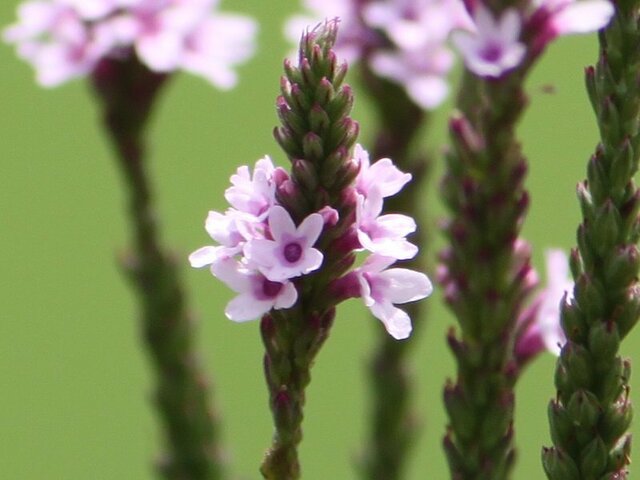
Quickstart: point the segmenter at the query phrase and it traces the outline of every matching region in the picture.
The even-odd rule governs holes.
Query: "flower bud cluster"
[[[416,104],[425,109],[435,109],[447,98],[449,87],[446,78],[454,63],[454,57],[446,43],[449,35],[453,29],[468,27],[470,23],[462,2],[458,0],[381,0],[365,2],[354,0],[305,0],[304,5],[311,14],[294,16],[288,22],[285,29],[288,37],[292,42],[297,42],[300,30],[325,18],[339,17],[343,26],[335,48],[339,54],[351,62],[364,59],[374,73],[404,87],[408,95]]]
[[[226,89],[233,87],[237,80],[233,67],[247,60],[253,53],[257,24],[247,16],[214,12],[217,0],[35,0],[22,3],[18,9],[18,22],[4,31],[4,41],[15,44],[19,56],[35,68],[38,82],[43,86],[52,87],[92,72],[100,60],[109,57],[122,58],[134,53],[141,62],[152,71],[163,73],[182,70],[201,76],[219,88]]]
[[[268,156],[256,162],[252,174],[247,166],[241,166],[231,178],[232,186],[226,190],[225,196],[231,207],[223,214],[212,210],[205,221],[205,229],[219,245],[202,247],[191,254],[189,259],[193,267],[210,266],[211,272],[238,294],[226,307],[226,317],[239,322],[257,318],[273,309],[289,309],[300,299],[300,284],[295,281],[305,275],[313,273],[321,274],[327,241],[340,219],[340,212],[327,205],[305,216],[297,226],[290,213],[277,199],[286,194],[291,178],[284,169],[275,167]],[[348,188],[348,195],[356,201],[356,215],[352,224],[341,237],[332,241],[331,248],[343,248],[349,251],[367,250],[371,254],[361,266],[332,282],[329,288],[333,295],[325,301],[332,306],[350,297],[361,297],[374,315],[382,321],[390,334],[399,339],[408,337],[411,331],[411,323],[407,314],[393,305],[422,299],[433,291],[429,279],[422,273],[400,268],[389,268],[396,260],[412,258],[419,250],[405,238],[417,228],[413,219],[401,214],[381,214],[384,198],[398,193],[412,177],[399,171],[388,158],[370,164],[367,152],[357,144],[351,162],[359,168],[354,185]]]

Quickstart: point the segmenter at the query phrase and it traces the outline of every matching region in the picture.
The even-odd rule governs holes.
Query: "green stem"
[[[132,254],[126,259],[125,267],[138,294],[142,312],[142,326],[147,347],[157,375],[156,404],[166,435],[167,452],[161,462],[160,471],[163,477],[170,480],[216,480],[222,478],[222,470],[218,454],[216,422],[209,408],[209,386],[195,353],[193,322],[188,313],[177,267],[172,257],[162,246],[153,203],[152,189],[146,167],[144,128],[154,102],[167,77],[150,72],[135,60],[105,60],[94,73],[94,86],[97,94],[103,100],[105,125],[114,147],[129,199],[129,218],[134,237]]]
[[[586,70],[587,87],[599,124],[601,140],[587,166],[587,180],[577,187],[584,220],[577,230],[578,244],[570,260],[575,282],[573,299],[561,304],[561,321],[567,340],[558,360],[555,377],[557,396],[549,405],[550,430],[554,447],[543,450],[543,465],[550,480],[593,480],[626,478],[630,458],[630,436],[627,432],[633,416],[629,394],[630,363],[619,355],[619,345],[637,322],[640,311],[640,252],[637,246],[640,236],[640,191],[632,181],[639,164],[640,74],[640,3],[632,0],[615,2],[616,13],[608,28],[600,33],[600,57],[596,66]]]

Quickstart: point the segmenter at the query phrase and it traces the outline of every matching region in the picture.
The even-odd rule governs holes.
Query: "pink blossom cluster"
[[[607,26],[615,10],[609,0],[534,0],[528,9],[521,11],[514,8],[506,9],[498,18],[487,7],[475,0],[466,0],[472,17],[468,31],[455,32],[452,39],[464,59],[466,67],[478,76],[492,78],[498,78],[507,72],[521,65],[527,57],[534,58],[541,53],[550,42],[560,36],[571,34],[593,32]]]
[[[297,226],[290,214],[277,200],[276,191],[291,180],[285,170],[275,167],[268,156],[256,162],[253,172],[246,166],[239,167],[224,195],[231,207],[224,213],[210,211],[205,223],[205,230],[219,245],[202,247],[191,254],[189,260],[194,268],[210,266],[211,273],[239,294],[227,304],[225,314],[229,319],[240,322],[257,318],[273,309],[288,309],[298,301],[300,277],[322,269],[324,254],[318,247],[324,234],[338,223],[340,213],[328,206],[308,215]],[[356,219],[349,231],[355,249],[371,252],[363,264],[335,281],[329,290],[335,293],[335,298],[327,298],[329,306],[351,297],[361,297],[374,315],[383,322],[387,330],[395,339],[407,338],[412,330],[409,315],[394,305],[422,299],[431,294],[432,286],[426,274],[402,268],[390,268],[396,260],[412,258],[419,250],[405,238],[417,228],[414,220],[407,216],[398,214],[381,214],[383,198],[397,194],[412,177],[399,171],[389,159],[383,159],[371,165],[366,151],[357,144],[352,161],[358,165],[359,171],[352,193],[357,199]]]
[[[404,87],[409,97],[418,105],[426,109],[435,109],[447,98],[449,87],[446,78],[454,63],[454,56],[445,43],[453,29],[470,28],[470,21],[461,0],[376,0],[365,2],[357,0],[305,0],[304,5],[311,14],[294,16],[286,25],[286,33],[291,41],[297,41],[302,32],[325,18],[338,17],[343,25],[336,46],[337,53],[351,63],[355,60],[365,59],[374,73]]]
[[[247,60],[253,53],[257,23],[243,15],[216,12],[218,0],[33,0],[21,4],[18,9],[18,22],[4,30],[4,40],[16,45],[18,55],[35,68],[38,82],[44,86],[56,86],[76,77],[83,76],[91,72],[102,58],[126,56],[134,52],[142,63],[155,72],[170,72],[180,69],[203,77],[219,88],[226,89],[233,87],[237,80],[234,66]]]
[[[546,251],[546,273],[547,279],[546,286],[538,294],[530,306],[523,313],[519,321],[519,331],[515,346],[515,353],[520,363],[524,363],[542,351],[546,350],[558,356],[566,340],[560,321],[561,313],[561,305],[565,302],[571,302],[573,298],[573,281],[570,275],[567,256],[562,250],[556,249]]]

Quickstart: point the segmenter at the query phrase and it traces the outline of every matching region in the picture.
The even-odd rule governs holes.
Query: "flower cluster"
[[[482,77],[497,78],[522,64],[528,54],[533,58],[542,52],[551,41],[562,35],[592,32],[607,26],[614,12],[612,4],[607,0],[537,0],[532,3],[532,8],[523,13],[514,8],[506,9],[498,19],[486,6],[480,3],[470,2],[472,20],[467,31],[455,32],[452,39],[464,59],[466,67],[475,74]]]
[[[343,25],[336,47],[337,51],[351,62],[358,59],[365,59],[374,73],[404,87],[409,97],[424,109],[433,109],[439,106],[447,96],[449,89],[446,77],[454,64],[454,56],[445,43],[452,30],[459,28],[470,28],[471,23],[460,0],[379,0],[368,2],[361,2],[354,0],[305,0],[305,5],[312,15],[294,17],[287,23],[286,32],[291,41],[297,41],[301,31],[325,18],[339,17]]]
[[[273,309],[288,309],[298,300],[300,286],[296,282],[301,277],[321,269],[324,257],[318,246],[324,233],[338,223],[339,213],[328,206],[307,216],[297,226],[289,213],[277,200],[277,190],[290,181],[287,171],[275,167],[268,156],[256,162],[253,173],[244,165],[231,178],[232,186],[226,190],[225,197],[231,207],[223,214],[214,211],[209,212],[204,228],[219,245],[202,247],[191,254],[189,258],[192,267],[210,266],[211,273],[239,294],[226,306],[225,314],[233,321],[244,321],[257,318]],[[412,177],[399,171],[388,158],[370,164],[367,152],[356,144],[352,161],[360,169],[354,186],[349,187],[357,200],[356,218],[348,235],[352,240],[354,250],[368,250],[371,254],[362,265],[336,280],[330,289],[335,295],[326,302],[335,304],[350,297],[361,297],[374,315],[382,321],[390,334],[399,339],[408,337],[411,331],[411,322],[407,314],[393,305],[423,299],[431,293],[433,287],[425,274],[401,268],[389,268],[396,260],[412,258],[419,250],[405,238],[417,228],[414,220],[407,216],[398,214],[381,214],[384,198],[398,193]]]
[[[254,21],[242,15],[213,12],[218,0],[33,0],[20,5],[18,9],[18,22],[4,31],[4,41],[16,44],[18,55],[34,67],[40,84],[51,87],[91,72],[102,58],[127,56],[134,52],[142,63],[155,72],[169,72],[180,69],[202,76],[219,88],[228,89],[235,85],[237,77],[232,67],[247,60],[253,53],[257,26]]]
[[[515,355],[521,365],[545,349],[558,357],[562,347],[567,342],[560,323],[561,307],[564,302],[571,302],[573,298],[573,281],[570,275],[567,256],[562,250],[553,249],[546,252],[546,272],[547,280],[546,287],[540,291],[530,306],[524,310],[522,316],[519,320],[519,332],[515,345]]]

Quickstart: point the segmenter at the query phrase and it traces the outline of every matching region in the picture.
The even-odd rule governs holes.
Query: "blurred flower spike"
[[[498,17],[480,2],[468,2],[471,12],[470,27],[463,31],[454,32],[452,39],[469,70],[480,77],[498,78],[523,64],[528,57],[533,58],[540,54],[549,43],[559,36],[594,32],[607,26],[614,12],[613,5],[607,0],[536,0],[528,11],[522,12],[514,8],[508,8]]]
[[[211,273],[239,294],[227,304],[225,313],[228,318],[239,322],[258,318],[272,310],[292,308],[300,297],[300,278],[313,273],[321,274],[325,257],[323,237],[332,236],[331,230],[339,222],[339,212],[327,206],[308,215],[296,226],[291,214],[278,202],[276,193],[292,183],[285,169],[275,167],[268,156],[256,162],[252,175],[248,167],[242,165],[231,178],[232,184],[224,194],[231,206],[225,213],[209,212],[204,228],[219,245],[202,247],[191,254],[189,260],[194,268],[210,266]],[[432,286],[426,274],[401,268],[388,268],[399,259],[411,258],[417,254],[418,248],[406,240],[406,235],[415,231],[415,222],[408,216],[396,214],[380,215],[383,197],[395,195],[412,177],[398,170],[389,159],[382,159],[370,166],[367,152],[357,144],[351,162],[359,168],[354,184],[348,188],[348,195],[353,196],[360,206],[375,203],[375,207],[365,207],[366,214],[356,216],[339,244],[352,251],[368,250],[371,254],[360,267],[353,269],[334,281],[328,290],[334,295],[326,301],[333,305],[352,297],[360,297],[393,337],[399,339],[407,338],[411,331],[411,322],[407,314],[394,305],[423,299],[432,293]]]
[[[244,15],[216,12],[218,0],[35,0],[23,3],[18,8],[18,21],[4,30],[3,35],[5,41],[16,45],[18,55],[35,68],[38,82],[44,87],[54,87],[74,78],[84,76],[92,72],[100,60],[106,58],[124,58],[134,53],[141,63],[154,72],[165,73],[182,70],[201,76],[220,89],[230,89],[238,82],[234,67],[248,60],[253,54],[257,23]]]
[[[447,76],[454,63],[454,57],[446,43],[453,29],[470,28],[470,21],[461,0],[404,0],[363,2],[355,0],[304,0],[304,5],[310,14],[293,16],[286,24],[285,31],[290,41],[297,42],[301,31],[325,18],[339,17],[341,24],[341,31],[336,44],[336,52],[350,62],[358,60],[366,62],[374,73],[404,87],[409,97],[419,106],[428,110],[437,108],[446,98],[449,92]]]

